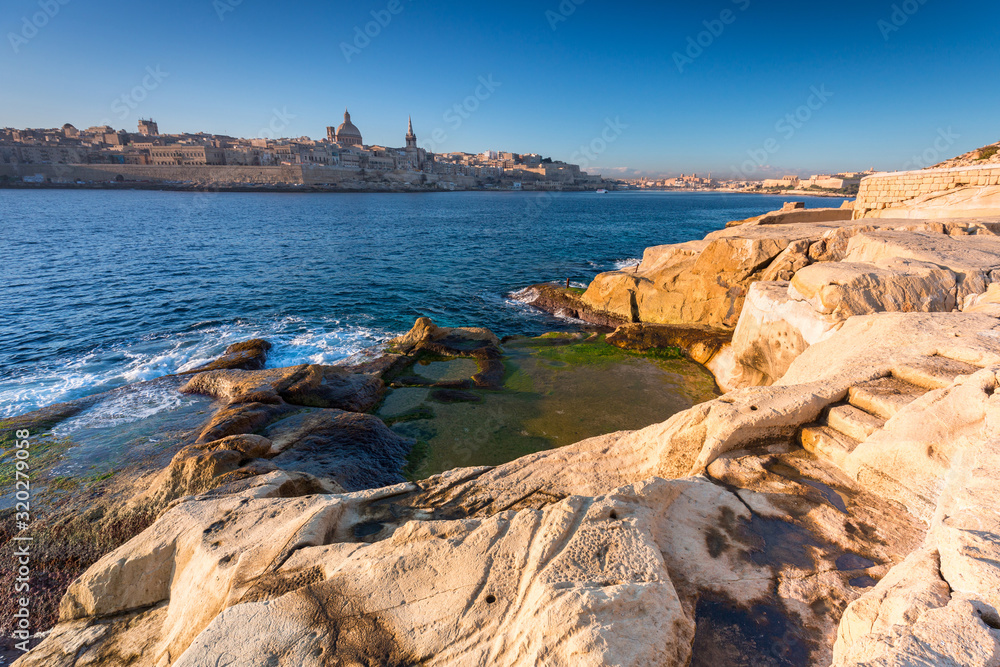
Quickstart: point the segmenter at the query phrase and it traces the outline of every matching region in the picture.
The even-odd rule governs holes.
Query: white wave
[[[175,386],[153,385],[146,384],[133,387],[126,387],[109,395],[88,409],[60,424],[52,431],[56,437],[64,437],[76,431],[84,429],[110,428],[139,421],[165,411],[192,404],[194,400],[177,392]]]
[[[377,349],[396,334],[370,326],[366,322],[345,321],[332,318],[322,318],[308,322],[300,317],[289,316],[256,323],[241,320],[228,323],[207,322],[182,332],[150,335],[95,349],[74,357],[0,376],[0,417],[7,417],[25,413],[38,408],[126,385],[196,368],[218,357],[230,344],[254,338],[264,338],[273,344],[266,366],[274,368],[308,363],[319,364],[345,363],[366,350]]]
[[[622,270],[626,268],[633,268],[641,264],[642,259],[636,258],[625,258],[627,259],[622,259],[612,262],[612,266],[617,270]]]
[[[267,357],[267,367],[278,368],[305,363],[329,365],[346,362],[359,355],[374,348],[381,348],[394,334],[368,327],[355,327],[329,331],[319,326],[290,337],[277,336],[269,339],[273,346]]]

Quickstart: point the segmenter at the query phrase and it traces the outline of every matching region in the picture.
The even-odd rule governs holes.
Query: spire
[[[345,108],[345,110],[344,119],[346,123],[350,123],[351,119],[349,111]]]
[[[407,149],[417,149],[417,138],[414,132],[412,122],[412,117],[409,117],[408,132],[406,136],[406,145]]]

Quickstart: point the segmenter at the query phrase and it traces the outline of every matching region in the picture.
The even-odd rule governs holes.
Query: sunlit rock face
[[[895,226],[858,224],[748,225],[698,243],[650,251],[638,271],[606,274],[581,299],[643,323],[703,325],[704,331],[735,330],[731,346],[718,337],[632,328],[617,338],[640,348],[660,336],[708,351],[733,390],[645,429],[607,434],[491,467],[455,469],[422,481],[351,493],[336,458],[309,448],[309,432],[340,429],[347,406],[368,403],[375,381],[304,367],[288,371],[217,371],[192,377],[188,390],[216,395],[222,404],[197,443],[160,480],[166,511],[149,529],[97,563],[71,586],[62,603],[60,625],[19,665],[713,665],[1000,665],[1000,523],[994,507],[1000,460],[1000,316],[994,284],[1000,249],[988,225],[952,227],[910,221]],[[446,348],[476,364],[488,384],[498,342],[488,331],[441,329],[423,321],[396,343],[399,353]],[[392,441],[368,439],[374,429],[346,432],[345,441],[388,452]],[[294,418],[280,410],[325,401]],[[282,466],[283,451],[301,453]]]

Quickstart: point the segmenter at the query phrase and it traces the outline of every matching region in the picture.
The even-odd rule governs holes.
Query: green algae
[[[623,430],[634,430],[664,421],[674,414],[718,395],[714,379],[706,369],[682,357],[678,350],[666,349],[643,353],[624,351],[605,342],[603,335],[560,333],[529,339],[513,339],[505,344],[503,385],[500,390],[466,389],[468,401],[438,401],[426,387],[398,387],[391,390],[377,411],[395,432],[418,441],[409,459],[405,475],[413,481],[457,467],[498,466],[531,453],[568,445],[592,437]],[[420,362],[400,373],[401,382],[420,373]],[[440,383],[457,377],[458,371],[443,373],[431,368]],[[457,360],[436,359],[429,363],[424,359],[423,369],[436,363],[450,364]]]
[[[37,481],[44,479],[52,468],[61,460],[65,453],[74,444],[68,439],[54,437],[48,434],[43,434],[38,436],[33,436],[28,439],[29,445],[27,462],[28,468],[27,472],[30,478]],[[17,449],[12,447],[4,449],[0,456],[0,488],[7,490],[12,489],[16,474],[15,466]]]
[[[440,361],[421,361],[413,366],[414,373],[433,382],[457,382],[469,379],[479,372],[479,366],[475,360],[462,358]]]

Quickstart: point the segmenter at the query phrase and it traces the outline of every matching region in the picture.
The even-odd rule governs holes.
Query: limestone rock
[[[305,473],[333,483],[335,488],[353,491],[392,485],[403,481],[400,472],[406,465],[406,458],[415,442],[394,433],[377,417],[338,410],[316,410],[296,413],[272,424],[265,430],[265,434],[273,443],[271,463],[283,470]]]
[[[596,310],[646,322],[676,318],[689,324],[737,326],[732,346],[715,354],[753,372],[756,386],[739,389],[640,431],[610,434],[489,468],[450,471],[430,479],[368,491],[317,494],[316,478],[338,478],[350,447],[377,461],[400,461],[405,448],[374,418],[328,408],[294,409],[287,397],[327,396],[323,387],[347,378],[304,367],[283,371],[218,371],[194,376],[187,387],[227,400],[218,428],[264,429],[266,440],[245,438],[192,447],[168,472],[170,488],[204,488],[231,475],[237,476],[203,494],[178,498],[152,527],[93,566],[72,585],[61,606],[61,625],[18,665],[181,665],[230,664],[775,665],[1000,665],[1000,525],[994,504],[1000,456],[1000,320],[989,307],[997,257],[997,237],[916,223],[910,229],[854,226],[848,231],[808,224],[736,226],[697,244],[650,251],[638,271],[599,276],[584,298]],[[399,347],[487,359],[499,345],[489,332],[441,329],[420,320]],[[620,335],[638,345],[663,333],[634,325]],[[281,469],[239,477],[256,460]],[[759,281],[792,272],[791,282]],[[377,463],[369,484],[390,468]],[[263,456],[236,468],[248,454]]]
[[[164,505],[177,498],[203,493],[219,485],[219,478],[267,455],[271,450],[271,441],[256,435],[236,435],[212,442],[185,447],[174,456],[169,466],[157,477],[146,496],[158,505]]]
[[[989,314],[995,316],[1000,316],[1000,283],[991,283],[988,287],[986,291],[980,294],[972,294],[966,297],[961,311],[971,313],[980,313]]]
[[[380,398],[383,384],[376,376],[363,374],[351,373],[339,367],[311,365],[307,367],[304,373],[279,392],[282,399],[293,405],[321,408],[331,408],[356,412],[363,412],[373,407]]]
[[[351,373],[339,367],[331,366],[304,365],[288,368],[258,371],[223,370],[197,374],[181,388],[181,392],[205,394],[234,403],[246,403],[279,404],[283,401],[293,405],[361,411],[367,410],[377,402],[383,385],[380,379],[373,375]]]
[[[732,334],[727,331],[704,326],[653,325],[652,324],[624,324],[606,337],[607,342],[621,349],[639,351],[676,347],[680,349],[697,362],[706,365],[731,341]]]
[[[624,321],[663,324],[696,324],[731,328],[735,327],[748,290],[790,245],[802,240],[817,239],[836,225],[829,223],[737,227],[709,234],[705,241],[649,251],[637,272],[623,271],[600,274],[590,285],[582,300],[592,311],[612,315]],[[794,265],[793,254],[802,252],[802,245],[797,247],[783,259],[786,266]]]
[[[419,349],[427,349],[433,351],[443,350],[446,355],[477,356],[477,354],[489,354],[490,348],[499,348],[500,342],[496,335],[484,328],[450,328],[438,327],[428,318],[419,318],[409,332],[403,336],[392,340],[389,344],[390,348],[405,354],[410,354]]]
[[[854,315],[863,315],[878,312],[949,312],[957,308],[957,277],[953,272],[931,263],[895,257],[879,261],[875,265],[844,262],[814,264],[797,272],[790,283],[793,296],[809,302],[820,315],[831,315],[841,322]]]
[[[267,356],[272,346],[268,341],[261,339],[254,339],[231,345],[225,350],[224,354],[217,359],[196,369],[181,374],[188,375],[209,371],[229,369],[252,370],[259,370],[264,368]]]
[[[837,317],[818,312],[811,304],[800,298],[795,298],[788,282],[758,282],[751,287],[735,332],[729,356],[729,368],[717,372],[721,388],[729,390],[743,387],[771,385],[778,381],[788,370],[792,363],[811,346],[830,337],[843,322]]]
[[[616,315],[607,313],[598,313],[587,306],[574,291],[565,289],[561,286],[553,284],[537,284],[512,293],[511,297],[526,304],[550,313],[558,317],[574,319],[603,327],[617,327],[623,322],[622,318]]]

